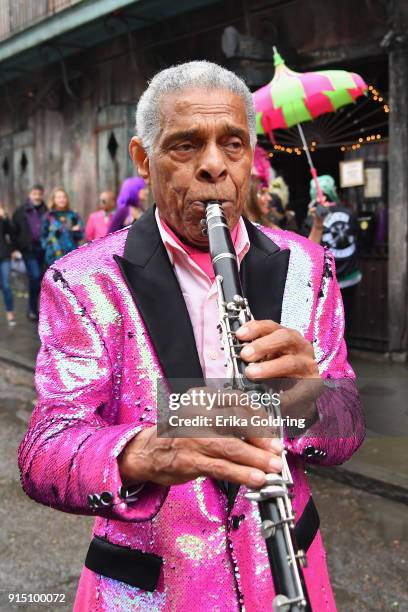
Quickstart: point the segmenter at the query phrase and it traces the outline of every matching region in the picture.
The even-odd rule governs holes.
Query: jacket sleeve
[[[123,228],[128,214],[130,209],[126,206],[122,207],[123,208],[118,208],[113,215],[109,224],[108,233],[111,233]]]
[[[18,458],[22,485],[27,495],[39,502],[67,512],[100,516],[128,521],[141,521],[149,519],[158,512],[168,492],[167,488],[147,482],[138,495],[122,487],[117,458],[128,441],[141,431],[143,427],[106,421],[100,415],[101,409],[112,400],[112,366],[106,347],[93,321],[76,297],[59,271],[51,268],[46,273],[42,287],[39,331],[42,343],[36,366],[36,384],[38,395],[38,403],[33,413],[28,431],[20,445]]]
[[[93,240],[95,236],[95,229],[93,215],[91,214],[87,222],[85,230],[85,238],[88,242]]]
[[[4,233],[8,236],[9,240],[9,246],[11,251],[13,251],[17,249],[17,248],[14,229],[10,220],[8,217],[5,217],[4,222]]]
[[[353,371],[347,360],[347,352],[344,337],[344,313],[340,290],[336,279],[334,259],[330,251],[325,250],[322,280],[317,299],[314,327],[314,342],[315,358],[318,364],[320,375],[325,380],[323,390],[316,402],[318,418],[305,434],[289,441],[287,446],[290,451],[298,455],[302,455],[306,460],[324,465],[333,465],[343,463],[350,458],[363,442],[365,434],[365,421],[362,406]]]
[[[43,250],[46,250],[48,241],[49,239],[49,234],[50,222],[47,214],[43,216],[41,224],[41,231],[40,238],[41,246]]]
[[[22,249],[21,232],[22,230],[20,220],[20,211],[18,207],[14,212],[11,220],[12,228],[15,244],[18,249]]]
[[[84,237],[84,224],[80,216],[76,213],[74,213],[73,222],[73,226],[78,225],[80,229],[78,230],[72,231],[73,239],[74,237],[75,242],[79,243]]]

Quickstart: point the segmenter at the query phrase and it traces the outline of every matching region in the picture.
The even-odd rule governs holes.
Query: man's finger
[[[236,333],[237,337],[241,340],[246,341],[251,341],[255,339],[266,335],[280,328],[280,324],[277,323],[271,320],[252,320],[247,322],[242,326],[239,329]]]
[[[246,439],[247,442],[253,445],[263,449],[274,453],[277,455],[281,455],[283,451],[284,446],[279,438],[275,437],[267,438],[265,437],[261,438],[251,437]]]
[[[249,487],[261,487],[265,482],[265,478],[266,472],[258,469],[240,465],[221,459],[216,459],[210,458],[201,467],[200,472],[205,476],[216,479],[224,480]]]
[[[270,359],[288,353],[295,353],[303,337],[284,328],[278,328],[273,332],[264,336],[254,340],[242,349],[241,354],[242,359],[248,362],[259,361],[266,358]]]
[[[246,376],[252,380],[265,380],[271,378],[296,378],[317,377],[318,373],[315,365],[313,361],[302,356],[289,354],[272,360],[258,363],[252,363],[247,366],[245,372]]]
[[[220,438],[216,439],[207,439],[202,443],[203,454],[213,458],[221,458],[237,464],[259,469],[265,472],[272,471],[280,471],[282,468],[282,462],[280,456],[269,447],[268,450],[255,446],[237,438]]]

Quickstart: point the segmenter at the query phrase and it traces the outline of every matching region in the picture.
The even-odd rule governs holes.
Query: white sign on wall
[[[364,185],[365,180],[364,173],[364,165],[363,160],[352,160],[348,161],[340,161],[340,187],[343,188],[358,186]]]
[[[382,182],[382,168],[378,167],[365,168],[365,175],[364,198],[381,198],[383,189]]]

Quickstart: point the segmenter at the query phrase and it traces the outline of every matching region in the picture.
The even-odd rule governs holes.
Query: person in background
[[[272,180],[269,185],[269,191],[271,196],[270,211],[270,220],[282,229],[296,232],[298,229],[296,221],[295,212],[289,208],[289,190],[287,185],[283,178],[279,176]]]
[[[45,263],[48,268],[53,262],[77,248],[84,235],[84,228],[82,220],[77,213],[70,209],[70,205],[69,196],[63,187],[56,187],[52,192],[49,201],[49,210],[44,217],[42,226],[41,237],[41,243],[45,253]]]
[[[117,209],[111,221],[108,232],[111,233],[129,225],[141,217],[147,207],[149,193],[148,186],[142,178],[138,177],[132,177],[125,180],[121,188],[117,201]]]
[[[101,193],[99,198],[100,210],[91,213],[87,222],[85,230],[85,240],[90,241],[107,235],[110,223],[115,212],[116,204],[114,191],[108,190]]]
[[[41,245],[41,229],[43,217],[47,211],[47,207],[44,201],[44,187],[40,184],[36,184],[32,186],[26,202],[18,207],[13,214],[12,223],[16,246],[23,257],[27,273],[29,284],[29,296],[27,316],[29,320],[34,322],[38,321],[38,302],[40,287],[44,264],[44,251]]]
[[[301,233],[310,239],[330,249],[335,259],[336,273],[342,296],[345,314],[345,324],[346,334],[350,327],[357,284],[361,281],[362,276],[359,266],[357,247],[357,221],[351,210],[341,204],[334,179],[329,175],[323,175],[317,178],[323,194],[323,203],[318,202],[315,182],[311,179],[310,192],[311,202],[309,206],[309,213],[303,225]]]
[[[271,196],[267,187],[264,187],[258,177],[252,175],[251,177],[250,186],[247,199],[246,198],[244,213],[249,221],[268,227],[278,228],[278,226],[271,221],[269,216],[270,212]]]
[[[14,246],[13,243],[12,226],[6,212],[0,202],[0,282],[3,293],[6,311],[7,321],[9,326],[15,326],[13,296],[10,284],[10,280],[11,258]]]

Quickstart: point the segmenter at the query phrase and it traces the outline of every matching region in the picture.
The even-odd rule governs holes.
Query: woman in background
[[[271,195],[271,205],[270,220],[278,225],[282,229],[297,232],[298,230],[295,214],[295,212],[289,208],[289,189],[282,176],[278,176],[269,183],[269,191]]]
[[[0,202],[0,284],[3,294],[6,311],[7,321],[10,327],[15,325],[13,296],[10,283],[11,256],[13,249],[13,240],[11,223],[4,209]]]
[[[69,196],[63,187],[56,187],[52,192],[49,201],[49,210],[43,218],[41,236],[41,245],[45,252],[45,261],[46,267],[49,267],[53,262],[77,248],[84,235],[84,225],[81,219],[77,213],[70,209],[70,203]]]
[[[125,180],[121,188],[117,201],[117,209],[111,221],[108,231],[110,233],[132,224],[135,221],[140,218],[145,211],[147,207],[149,192],[148,188],[144,180],[139,177],[132,177]]]
[[[268,227],[277,228],[278,226],[270,220],[270,214],[271,196],[269,193],[268,188],[263,186],[258,177],[252,175],[248,196],[245,205],[244,213],[249,221]]]

